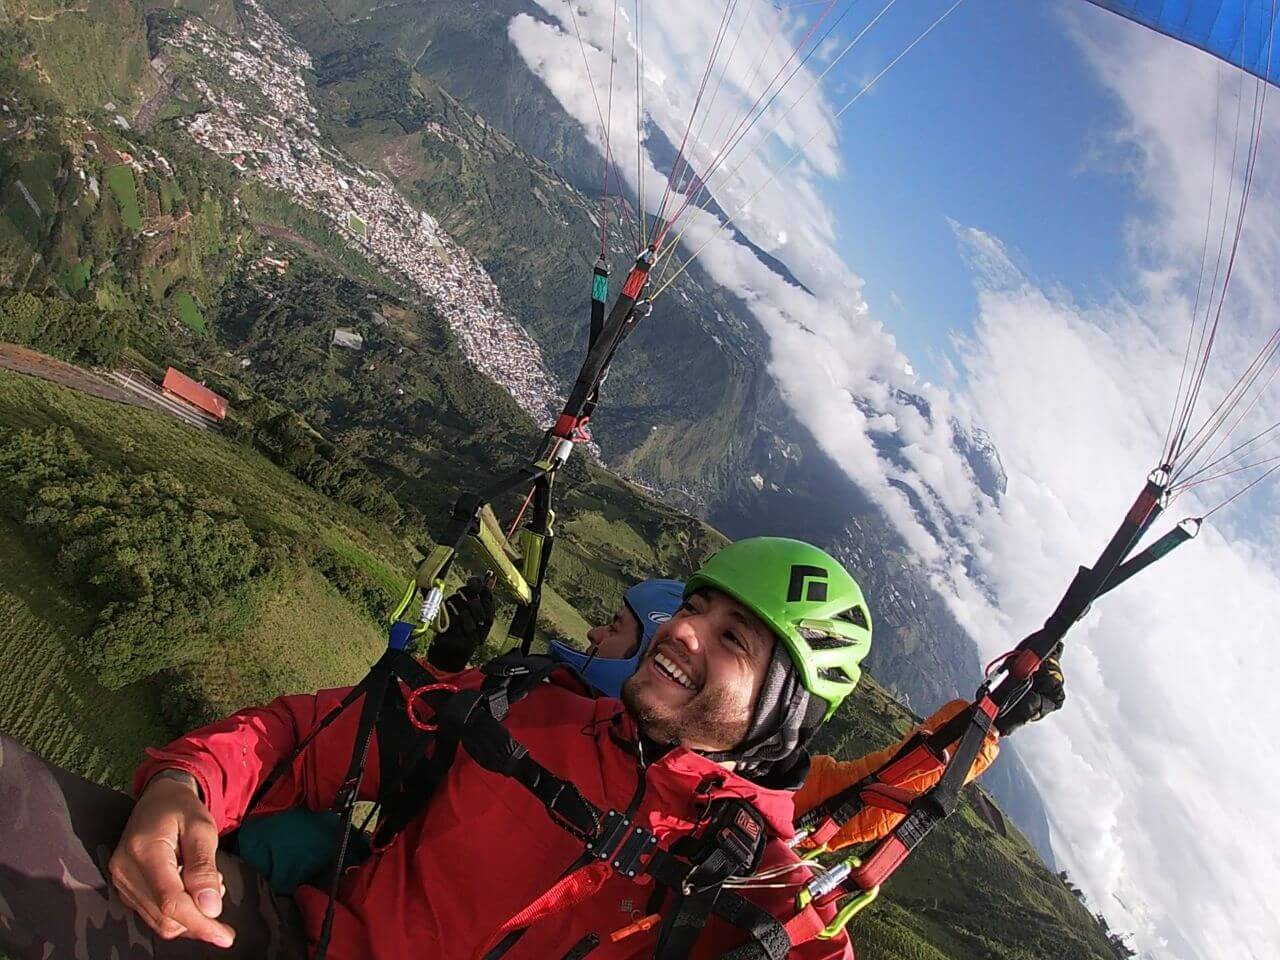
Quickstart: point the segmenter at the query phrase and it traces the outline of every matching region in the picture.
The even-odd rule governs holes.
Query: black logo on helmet
[[[791,566],[787,598],[787,602],[796,602],[803,599],[809,602],[819,602],[827,600],[827,571],[815,566],[799,564]]]

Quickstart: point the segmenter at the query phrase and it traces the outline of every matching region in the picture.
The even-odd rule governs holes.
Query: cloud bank
[[[1083,303],[1022,273],[999,239],[969,225],[951,225],[980,294],[974,329],[957,342],[962,368],[952,390],[919,381],[888,330],[867,310],[859,279],[834,248],[835,225],[822,193],[842,170],[832,105],[820,94],[799,104],[733,176],[713,184],[719,201],[731,210],[798,146],[803,154],[784,177],[754,196],[739,224],[758,244],[781,255],[817,297],[784,282],[743,247],[715,234],[714,218],[694,212],[685,235],[711,278],[740,295],[771,338],[771,374],[826,452],[882,507],[983,654],[998,654],[1044,619],[1079,563],[1094,559],[1157,459],[1177,386],[1208,217],[1230,217],[1226,185],[1237,101],[1247,106],[1253,88],[1205,56],[1082,5],[1089,12],[1066,24],[1118,111],[1111,141],[1145,213],[1127,225],[1132,283],[1106,303]],[[1219,517],[1198,540],[1100,603],[1071,636],[1068,710],[1018,736],[1050,812],[1058,855],[1095,904],[1149,956],[1160,959],[1271,958],[1280,934],[1269,892],[1280,888],[1280,856],[1269,840],[1280,808],[1280,746],[1270,732],[1280,726],[1280,649],[1270,641],[1280,617],[1280,555],[1273,486]],[[537,0],[551,22],[518,15],[508,26],[511,43],[603,152],[604,137],[573,23],[575,16],[602,105],[615,10],[604,0]],[[1280,181],[1262,164],[1216,358],[1204,395],[1215,403],[1280,313]],[[679,144],[723,9],[720,4],[646,3],[643,87],[647,118]],[[784,63],[804,24],[778,20],[772,4],[743,4],[724,41],[753,51],[717,85],[724,103],[744,108]],[[625,5],[618,7],[614,102],[613,154],[635,158],[635,27]],[[999,508],[978,487],[951,434],[977,422],[992,434],[1010,477]],[[651,162],[618,164],[655,207],[666,177]],[[1201,510],[1223,488],[1206,488],[1205,502],[1188,497],[1174,505],[1172,519]],[[1253,424],[1280,420],[1275,393],[1250,413]],[[925,398],[934,415],[925,418],[907,394]],[[882,454],[887,436],[901,452],[892,461]],[[1278,126],[1269,122],[1265,138],[1275,146]]]

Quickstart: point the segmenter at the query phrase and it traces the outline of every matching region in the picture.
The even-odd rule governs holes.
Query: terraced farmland
[[[144,747],[168,740],[167,732],[157,718],[155,695],[144,684],[109,692],[78,668],[73,651],[74,640],[92,622],[93,613],[64,598],[65,591],[48,577],[52,559],[40,555],[23,540],[22,532],[13,524],[0,520],[0,534],[6,545],[0,556],[0,679],[0,728],[53,762],[115,787],[125,787]],[[104,726],[110,726],[110,736],[103,736]]]

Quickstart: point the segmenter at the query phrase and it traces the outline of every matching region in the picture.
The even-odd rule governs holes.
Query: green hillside
[[[0,336],[80,364],[124,368],[157,378],[172,363],[231,399],[231,414],[221,433],[199,432],[169,417],[0,370],[0,665],[0,726],[54,760],[102,781],[123,786],[142,749],[195,723],[284,692],[353,682],[380,651],[386,606],[444,521],[453,498],[527,457],[540,431],[506,391],[476,371],[438,307],[350,241],[375,231],[376,219],[333,217],[237,170],[238,159],[198,148],[181,123],[208,108],[175,59],[157,73],[152,45],[194,11],[231,36],[243,31],[242,7],[191,0],[151,11],[133,0],[97,0],[56,14],[67,30],[34,29],[56,13],[51,2],[0,3],[0,101],[10,122],[0,126]],[[323,110],[327,146],[392,171],[401,191],[434,213],[491,271],[514,313],[543,341],[559,374],[583,348],[581,262],[547,252],[580,248],[586,201],[502,134],[482,126],[446,85],[463,67],[451,59],[426,78],[372,38],[343,49],[349,24],[278,3],[317,59],[306,78]],[[995,827],[967,803],[854,927],[861,957],[912,960],[1110,956],[1093,920],[1011,826]],[[748,326],[735,326],[730,350],[714,343],[704,320],[731,306],[723,292],[690,287],[698,299],[670,322],[684,346],[674,349],[659,332],[636,334],[605,393],[599,431],[638,473],[678,485],[698,478],[690,503],[712,489],[736,490],[746,457],[791,459],[792,447],[745,424],[778,407]],[[543,608],[542,635],[575,638],[612,611],[629,583],[648,575],[686,575],[725,539],[718,531],[579,455],[558,480],[557,544]],[[824,734],[823,749],[845,757],[890,742],[910,726],[911,715],[870,678]],[[916,668],[938,654],[927,623],[897,615],[880,620],[888,636],[919,644]],[[876,570],[903,561],[873,528],[861,539]],[[337,326],[363,337],[359,352],[333,345]],[[688,391],[694,364],[716,374]],[[545,133],[572,154],[562,126]],[[459,574],[480,570],[468,555]],[[508,520],[517,498],[497,509]]]
[[[321,496],[260,455],[224,438],[197,432],[163,416],[118,405],[25,377],[0,371],[0,451],[18,430],[37,431],[65,425],[95,461],[121,471],[165,470],[187,483],[223,492],[262,543],[278,540],[281,560],[243,596],[213,617],[217,631],[185,663],[119,689],[103,688],[78,662],[79,643],[99,612],[27,529],[7,519],[0,528],[10,546],[0,567],[0,599],[11,627],[0,638],[0,658],[7,666],[0,727],[56,761],[116,785],[124,785],[144,746],[164,741],[181,726],[289,691],[342,684],[358,678],[382,649],[381,632],[334,564],[335,557],[366,571],[371,581],[391,585],[413,556],[407,544],[389,529]],[[856,922],[860,956],[902,960],[931,960],[935,957],[1082,958],[1105,956],[1089,916],[1013,828],[997,833],[967,804],[895,879],[891,890]],[[554,564],[558,579],[571,580],[582,598],[603,609],[638,570],[621,577],[615,564],[593,562],[605,544],[639,554],[647,545],[639,526],[605,500],[581,503]],[[851,757],[894,740],[910,727],[912,717],[869,677],[825,733],[819,748]],[[109,724],[84,724],[89,704],[111,719]],[[573,609],[553,595],[550,612]]]

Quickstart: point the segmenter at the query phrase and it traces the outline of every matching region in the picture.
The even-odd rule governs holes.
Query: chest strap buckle
[[[652,852],[658,845],[657,837],[650,831],[641,827],[632,827],[631,819],[620,813],[612,810],[607,813],[600,831],[594,840],[587,842],[586,849],[598,860],[611,862],[611,866],[619,873],[629,878],[635,878],[640,869],[642,857]]]

